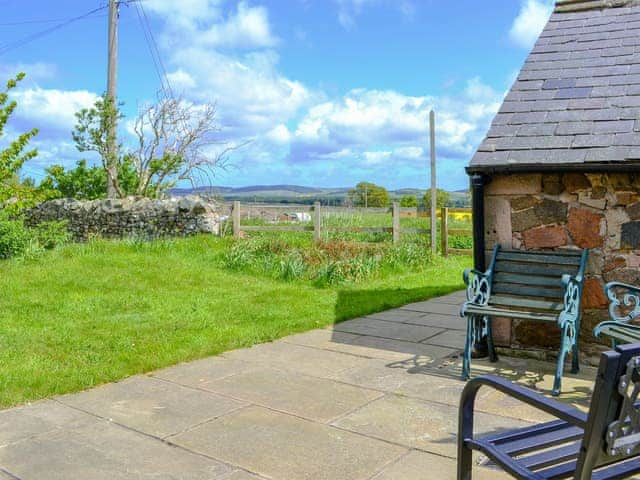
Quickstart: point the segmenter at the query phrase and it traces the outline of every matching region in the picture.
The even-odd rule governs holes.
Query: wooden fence
[[[313,232],[314,241],[321,240],[322,232],[384,233],[390,233],[394,244],[400,242],[402,235],[411,235],[430,234],[430,228],[402,228],[400,222],[402,215],[399,203],[394,202],[391,209],[392,215],[392,227],[336,226],[323,226],[322,217],[323,208],[319,202],[314,203],[311,214],[312,225],[241,225],[241,205],[239,201],[233,201],[232,213],[233,233],[235,238],[240,238],[243,232]],[[456,213],[472,213],[470,208],[452,208],[442,207],[440,211],[441,252],[445,257],[449,254],[471,254],[473,249],[457,249],[449,247],[449,235],[472,235],[472,229],[449,229],[449,214]]]

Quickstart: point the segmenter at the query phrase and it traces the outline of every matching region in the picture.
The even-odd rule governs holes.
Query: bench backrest
[[[582,480],[591,479],[593,470],[606,465],[607,471],[605,478],[615,478],[612,474],[616,470],[622,474],[618,478],[628,478],[625,472],[629,467],[629,459],[633,458],[637,470],[640,453],[640,412],[637,412],[634,404],[638,401],[637,396],[640,391],[640,343],[618,346],[615,351],[604,352],[602,355],[593,393],[587,422],[574,478]]]
[[[499,245],[495,247],[489,268],[493,271],[489,304],[498,307],[554,313],[559,313],[563,308],[564,289],[561,281],[564,274],[583,277],[586,264],[588,251],[538,252],[526,251],[504,250]]]

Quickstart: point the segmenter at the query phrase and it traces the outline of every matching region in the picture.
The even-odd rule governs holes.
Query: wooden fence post
[[[232,216],[233,222],[233,235],[235,239],[240,238],[240,201],[234,201],[233,204]]]
[[[393,243],[396,244],[400,241],[400,217],[399,202],[393,202],[392,215],[392,226],[393,234],[392,232],[393,239]]]
[[[448,255],[448,207],[441,207],[441,235],[442,255],[447,258]]]
[[[321,238],[321,206],[320,202],[314,202],[313,222],[314,230],[313,238],[315,242],[319,242]]]

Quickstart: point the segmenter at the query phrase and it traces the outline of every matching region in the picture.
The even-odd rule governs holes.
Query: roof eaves
[[[627,6],[640,3],[636,0],[557,0],[554,12],[559,13],[580,12],[589,10],[611,8]]]
[[[598,172],[613,173],[636,173],[640,172],[640,160],[631,160],[633,161],[611,162],[595,162],[568,164],[536,163],[518,164],[478,165],[469,165],[465,169],[469,176],[476,173],[485,174],[537,173],[568,172],[590,172],[594,173]]]

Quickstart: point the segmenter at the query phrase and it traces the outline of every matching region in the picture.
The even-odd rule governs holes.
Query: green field
[[[331,232],[331,228],[366,227],[392,227],[392,216],[390,212],[374,212],[361,209],[355,209],[351,211],[338,211],[322,210],[323,239],[330,240],[338,240],[376,242],[391,241],[391,233]],[[472,227],[470,214],[451,213],[448,218],[448,230],[467,230],[471,233]],[[449,247],[456,249],[472,249],[473,245],[472,235],[449,234]],[[400,218],[400,227],[404,229],[430,229],[430,218],[426,217],[418,218]],[[267,221],[256,217],[247,219],[242,217],[242,225],[277,225],[284,226],[292,224],[288,222]],[[401,237],[405,240],[425,242],[429,240],[429,234],[416,235],[405,234]],[[232,231],[231,220],[225,227],[225,232],[230,235]],[[296,222],[295,225],[312,227],[312,222]],[[440,238],[441,223],[438,219],[437,226],[438,238]],[[294,234],[300,237],[308,237],[311,233]],[[296,212],[295,207],[291,207],[287,212]],[[269,233],[268,235],[279,236],[283,233]],[[268,206],[263,209],[269,211]],[[257,235],[252,231],[251,235]],[[293,235],[289,233],[285,235]]]
[[[57,394],[75,391],[169,365],[271,340],[290,334],[443,294],[462,287],[461,272],[472,263],[469,257],[436,258],[423,268],[389,271],[361,282],[319,287],[307,280],[288,282],[261,275],[232,271],[223,264],[232,240],[212,237],[196,237],[188,239],[150,242],[134,241],[95,241],[82,245],[69,245],[30,260],[17,259],[0,262],[0,362],[0,405],[5,407]]]

